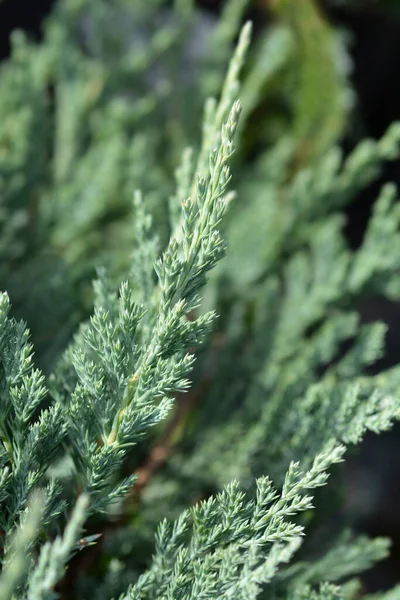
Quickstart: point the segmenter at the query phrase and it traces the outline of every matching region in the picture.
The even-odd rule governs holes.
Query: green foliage
[[[32,573],[27,588],[27,600],[52,600],[58,597],[53,588],[59,579],[63,578],[65,566],[69,559],[86,517],[88,502],[88,496],[80,496],[62,537],[58,537],[51,543],[48,542],[42,546],[36,568]]]
[[[47,393],[42,373],[33,367],[32,347],[29,343],[28,333],[23,323],[19,323],[9,316],[10,306],[7,294],[3,293],[0,299],[1,341],[0,351],[2,371],[1,408],[1,435],[2,439],[1,460],[2,467],[1,486],[2,511],[0,525],[3,532],[3,551],[7,558],[7,539],[22,515],[31,494],[39,486],[47,485],[44,500],[44,521],[48,525],[62,509],[62,505],[56,501],[61,488],[56,480],[50,480],[46,485],[45,476],[56,451],[60,447],[67,432],[67,427],[62,415],[61,406],[54,404],[45,409],[38,410]]]
[[[273,23],[261,31],[250,48],[250,24],[239,31],[247,4],[244,0],[229,0],[216,23],[208,20],[193,2],[152,0],[61,0],[45,27],[41,44],[30,43],[21,33],[13,34],[13,53],[0,72],[0,283],[5,292],[0,296],[0,406],[1,598],[24,600],[247,598],[353,600],[360,591],[358,575],[388,554],[389,540],[353,536],[338,508],[342,488],[339,465],[347,447],[359,444],[366,432],[386,432],[400,416],[399,366],[375,374],[371,369],[384,352],[385,325],[360,321],[360,303],[377,295],[399,300],[400,216],[395,185],[383,185],[359,248],[351,249],[345,235],[344,208],[380,175],[384,161],[399,159],[400,125],[394,123],[380,140],[362,140],[346,157],[336,144],[344,130],[349,87],[343,67],[346,60],[344,45],[311,0],[272,2]],[[40,369],[35,366],[30,335],[21,317],[29,323]],[[316,34],[311,41],[306,32],[311,24]],[[398,595],[397,588],[386,594],[390,600]]]
[[[155,596],[178,599],[189,598],[256,598],[261,590],[260,584],[270,582],[277,571],[280,563],[288,561],[298,546],[303,527],[289,521],[287,517],[312,508],[312,497],[303,494],[307,491],[325,484],[329,466],[341,460],[344,448],[339,446],[315,457],[311,470],[302,474],[297,463],[290,463],[280,495],[266,476],[256,481],[257,490],[255,500],[248,501],[236,482],[232,482],[219,494],[183,513],[171,527],[165,520],[159,527],[156,539],[156,553],[151,567],[128,592],[126,599],[151,598]]]

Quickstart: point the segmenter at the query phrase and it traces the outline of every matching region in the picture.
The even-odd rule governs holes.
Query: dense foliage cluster
[[[15,31],[10,58],[0,70],[0,451],[1,600],[204,599],[353,600],[361,594],[359,574],[389,553],[389,540],[353,536],[346,516],[338,516],[342,486],[340,465],[348,448],[360,442],[366,432],[385,432],[400,416],[400,365],[380,372],[370,368],[384,352],[385,326],[360,320],[360,303],[377,295],[400,300],[400,209],[394,184],[383,185],[359,248],[351,248],[346,239],[344,210],[357,194],[379,177],[383,163],[400,156],[400,124],[393,124],[380,140],[364,139],[347,155],[338,147],[355,100],[348,81],[349,60],[343,36],[329,26],[313,0],[268,1],[269,24],[251,36],[251,23],[244,24],[247,0],[228,0],[215,22],[188,0],[59,0],[38,44]],[[397,600],[399,588],[378,597]]]

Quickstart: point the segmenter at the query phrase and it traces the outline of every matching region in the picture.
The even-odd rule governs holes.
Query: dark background
[[[391,3],[368,0],[354,3],[354,8],[333,6],[333,2],[323,5],[331,22],[349,31],[351,35],[350,51],[353,61],[352,83],[357,95],[358,101],[355,123],[356,135],[380,137],[391,122],[400,118],[400,1]],[[391,586],[400,580],[400,425],[391,432],[380,437],[369,435],[364,442],[359,453],[347,463],[346,477],[348,485],[347,509],[357,517],[357,524],[360,530],[373,536],[384,535],[392,538],[394,544],[391,557],[367,573],[364,579],[366,589],[370,592]],[[28,31],[33,38],[40,39],[41,23],[51,9],[55,0],[4,0],[0,5],[0,61],[9,55],[9,34],[13,29],[20,28]],[[400,166],[398,162],[386,166],[381,180],[362,193],[348,210],[348,239],[354,248],[359,244],[374,200],[382,181],[394,181],[400,185]],[[379,366],[387,366],[400,362],[400,306],[377,299],[362,308],[364,318],[368,320],[378,318],[387,322],[389,326],[386,355]],[[221,0],[204,0],[198,2],[209,11],[218,11]],[[354,132],[350,131],[343,144],[346,149],[354,143]],[[252,16],[256,23],[262,16],[255,10]]]

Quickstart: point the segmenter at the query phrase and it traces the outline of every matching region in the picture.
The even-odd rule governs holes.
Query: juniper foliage
[[[399,300],[400,218],[396,187],[389,183],[382,187],[359,249],[350,248],[344,232],[346,206],[379,176],[383,163],[400,155],[400,124],[393,124],[381,140],[363,140],[346,156],[339,147],[352,100],[344,39],[331,28],[312,1],[282,0],[271,5],[272,23],[259,32],[249,50],[251,25],[240,28],[247,6],[246,0],[229,0],[217,22],[210,22],[189,0],[177,0],[171,5],[160,0],[59,0],[38,44],[15,32],[12,54],[0,71],[0,197],[1,201],[0,398],[1,598],[32,600],[62,598],[106,600],[215,598],[349,600],[360,595],[359,574],[389,553],[389,540],[352,535],[347,520],[338,516],[341,464],[348,447],[359,443],[367,431],[384,432],[400,417],[399,366],[378,372],[371,368],[384,352],[385,325],[360,321],[360,305],[376,295]],[[397,599],[397,589],[370,598]],[[316,35],[311,42],[305,27],[311,22]],[[85,556],[98,564],[85,566]]]

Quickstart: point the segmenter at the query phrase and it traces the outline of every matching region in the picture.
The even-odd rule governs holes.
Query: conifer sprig
[[[384,161],[400,157],[400,125],[393,124],[380,141],[364,140],[346,157],[332,141],[341,139],[349,85],[346,79],[346,48],[311,0],[286,0],[276,3],[272,26],[257,27],[258,48],[250,50],[244,94],[239,94],[241,72],[249,49],[250,23],[238,32],[248,0],[227,0],[218,19],[205,15],[193,0],[60,0],[37,45],[20,33],[12,37],[12,56],[0,69],[0,286],[10,294],[0,294],[0,480],[1,600],[138,600],[357,600],[360,596],[359,573],[388,555],[389,540],[351,536],[338,509],[340,483],[336,467],[330,487],[324,487],[331,467],[342,461],[346,444],[358,444],[367,431],[384,432],[400,417],[399,366],[372,375],[370,369],[384,353],[386,327],[379,322],[363,323],[357,312],[364,301],[379,295],[396,300],[400,298],[400,216],[395,185],[383,186],[358,250],[351,249],[344,233],[344,207],[380,174]],[[149,464],[151,475],[127,504],[122,501]],[[383,594],[366,600],[398,600],[399,589]],[[36,352],[35,361],[29,334],[20,316],[30,324]],[[92,296],[86,287],[99,263]],[[186,404],[181,394],[193,385],[193,395]],[[314,39],[308,40],[309,20],[316,26]],[[245,100],[244,120],[240,115],[239,95]],[[90,536],[80,538],[87,518]],[[73,566],[68,570],[69,559],[79,550]],[[209,340],[209,351],[196,351]],[[230,191],[232,167],[236,190]],[[228,246],[228,257],[216,268]],[[176,414],[164,428],[176,403]]]
[[[2,505],[0,520],[3,553],[7,554],[8,539],[27,507],[28,501],[33,492],[40,486],[46,488],[44,499],[44,521],[48,524],[64,507],[56,501],[60,491],[60,484],[54,480],[46,483],[45,475],[56,453],[60,449],[67,432],[67,427],[62,415],[61,407],[56,404],[52,404],[44,410],[41,406],[47,395],[43,374],[34,367],[32,347],[29,341],[29,332],[23,322],[18,322],[10,316],[10,303],[7,293],[2,293],[0,297],[0,361],[2,372],[0,395],[1,425],[0,429],[2,444],[0,453],[2,468],[0,495]]]
[[[232,482],[219,494],[184,512],[173,524],[163,521],[159,527],[156,539],[156,551],[151,568],[146,572],[121,600],[144,600],[156,597],[178,600],[201,598],[256,598],[261,589],[260,585],[269,581],[274,575],[280,563],[287,561],[299,545],[299,538],[303,533],[304,527],[288,519],[312,507],[312,498],[307,492],[325,484],[328,478],[327,469],[333,464],[341,462],[345,448],[338,445],[326,450],[316,457],[309,471],[301,472],[298,464],[292,463],[287,471],[282,491],[278,492],[266,476],[256,481],[257,490],[254,499],[248,501],[237,482]]]
[[[206,273],[224,256],[225,246],[218,229],[226,209],[225,197],[230,178],[228,163],[234,150],[233,141],[240,113],[240,104],[236,101],[222,129],[218,146],[212,150],[209,160],[209,174],[205,177],[198,177],[196,198],[187,197],[182,206],[182,234],[178,242],[173,235],[168,246],[154,266],[158,281],[158,289],[152,291],[160,296],[156,307],[149,306],[149,310],[154,312],[153,322],[147,322],[142,331],[141,320],[145,315],[147,307],[135,305],[128,282],[121,286],[118,300],[107,288],[107,284],[97,284],[98,300],[91,322],[83,328],[60,368],[56,396],[66,398],[72,390],[71,401],[67,405],[67,418],[70,422],[76,466],[82,477],[83,489],[97,498],[91,505],[92,510],[103,510],[108,503],[124,495],[134,482],[134,475],[114,487],[113,480],[129,448],[143,436],[147,429],[166,417],[172,405],[171,395],[189,387],[188,377],[195,357],[186,350],[203,341],[215,317],[214,311],[190,320],[186,317],[199,303],[198,292],[205,282]],[[145,232],[148,218],[137,195],[138,219],[142,219],[141,230]],[[149,300],[151,283],[148,279],[146,296]],[[75,386],[71,391],[69,378],[76,378]],[[91,425],[88,430],[87,423],[90,419]]]

